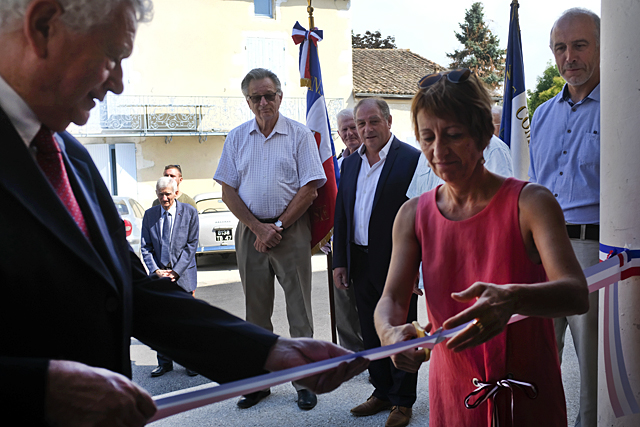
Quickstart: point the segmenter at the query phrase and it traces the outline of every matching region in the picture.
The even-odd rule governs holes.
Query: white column
[[[640,0],[602,0],[601,51],[601,193],[600,204],[601,244],[632,249],[640,249],[640,58],[638,47],[640,39]],[[619,317],[622,351],[633,396],[640,403],[640,277],[633,277],[619,284]],[[640,426],[640,414],[617,418],[612,407],[605,373],[603,328],[604,292],[600,291],[600,308],[598,400],[598,426]]]

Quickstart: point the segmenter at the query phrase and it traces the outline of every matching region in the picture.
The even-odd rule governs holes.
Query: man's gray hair
[[[159,179],[158,180],[156,184],[156,192],[160,191],[166,188],[171,188],[175,194],[177,191],[177,184],[175,180],[173,178],[169,177],[163,177]]]
[[[78,32],[85,32],[97,25],[104,23],[111,16],[111,12],[123,3],[129,4],[134,8],[137,22],[150,22],[153,16],[153,5],[152,0],[56,0],[64,10],[60,20],[72,30]],[[0,32],[16,28],[24,17],[29,5],[34,0],[0,0]]]
[[[498,105],[493,105],[491,108],[492,115],[493,114],[497,114],[502,115],[503,109],[503,107]]]
[[[575,7],[567,10],[563,12],[561,16],[555,21],[551,29],[550,34],[550,39],[549,46],[553,51],[553,42],[552,37],[553,31],[557,25],[560,21],[566,18],[573,18],[581,16],[586,16],[590,17],[593,21],[595,26],[595,32],[596,46],[599,47],[600,45],[600,18],[597,14],[592,11],[588,9],[579,7]]]
[[[338,124],[339,127],[340,125],[340,121],[345,119],[350,118],[355,120],[354,110],[350,108],[346,109],[344,109],[339,112],[336,116],[336,120]]]
[[[382,115],[387,122],[391,116],[389,107],[386,101],[380,98],[366,98],[359,101],[356,105],[353,112],[354,120],[357,116],[357,112],[360,107],[366,103],[373,102],[377,105]]]
[[[276,74],[271,71],[267,69],[261,68],[255,68],[248,73],[244,78],[241,83],[241,88],[242,92],[245,97],[249,96],[249,86],[251,81],[256,80],[261,80],[265,78],[270,78],[276,87],[276,93],[282,94],[281,84],[279,79]]]

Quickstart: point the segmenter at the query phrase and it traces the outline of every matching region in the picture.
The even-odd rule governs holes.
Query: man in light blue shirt
[[[532,119],[529,174],[532,181],[543,185],[553,193],[563,210],[571,243],[583,269],[599,262],[600,109],[600,57],[599,48],[600,18],[587,9],[575,8],[564,12],[554,25],[551,32],[550,45],[555,57],[558,70],[567,83],[558,95],[538,107]],[[560,361],[562,357],[566,327],[570,326],[579,362],[581,379],[580,408],[575,425],[595,427],[597,423],[598,300],[598,294],[593,292],[590,296],[590,310],[586,314],[554,319]]]

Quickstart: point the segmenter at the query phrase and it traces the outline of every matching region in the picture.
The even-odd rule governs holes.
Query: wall
[[[284,75],[279,75],[283,86],[284,97],[305,98],[307,88],[300,88],[298,64],[299,47],[290,38],[295,21],[308,28],[307,2],[303,0],[275,0],[275,19],[255,16],[253,0],[154,0],[154,20],[139,26],[132,56],[124,64],[126,83],[124,95],[170,97],[242,97],[240,82],[249,69],[246,51],[248,38],[278,39],[285,48]],[[220,191],[220,187],[212,181],[224,143],[224,135],[207,135],[205,141],[199,142],[199,136],[173,136],[167,145],[165,136],[153,136],[79,138],[83,144],[126,142],[135,142],[139,201],[147,208],[154,198],[155,181],[160,177],[166,164],[180,164],[185,173],[180,189],[191,196],[203,192]],[[313,0],[315,24],[324,31],[324,40],[319,43],[320,60],[323,67],[323,84],[326,98],[341,98],[346,105],[352,92],[351,19],[349,1],[339,0]],[[344,147],[336,133],[334,137],[337,154]],[[95,109],[91,116],[99,114]]]
[[[128,91],[130,95],[230,96],[241,97],[240,82],[248,70],[246,54],[246,42],[248,38],[257,37],[274,39],[283,41],[286,55],[285,61],[286,75],[280,75],[285,96],[304,97],[306,91],[299,86],[298,56],[299,48],[292,41],[291,34],[294,23],[298,20],[304,28],[308,27],[307,2],[302,0],[276,1],[275,19],[253,15],[253,1],[195,0],[154,0],[154,18],[151,23],[140,25],[132,58],[128,59],[132,85]],[[327,97],[347,99],[352,89],[351,68],[351,20],[348,1],[317,0],[313,2],[315,24],[323,30],[325,38],[319,45],[321,63],[325,64],[323,71],[324,86]]]

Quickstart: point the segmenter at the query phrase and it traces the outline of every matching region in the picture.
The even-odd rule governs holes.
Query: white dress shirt
[[[167,210],[170,215],[171,222],[170,223],[170,237],[169,239],[171,242],[172,232],[175,224],[177,207],[177,197],[172,206]],[[159,222],[160,230],[160,237],[162,240],[162,232],[164,224],[164,221],[166,217],[165,212],[168,212],[162,206],[162,214],[160,218],[160,224]]]
[[[28,105],[0,75],[0,106],[7,115],[12,124],[30,152],[32,157],[36,161],[36,152],[35,147],[31,147],[32,142],[42,125],[38,118]],[[65,152],[65,145],[63,139],[56,133],[52,134],[62,152]]]
[[[4,111],[8,117],[28,149],[32,141],[40,129],[41,124],[36,115],[26,103],[9,85],[0,75],[0,106]]]
[[[354,208],[354,241],[357,245],[368,246],[368,233],[370,218],[373,206],[374,197],[379,179],[394,136],[392,133],[390,138],[379,153],[380,160],[371,166],[366,155],[366,147],[363,143],[353,155],[359,155],[362,159],[361,165],[357,181],[356,194],[356,198]]]

